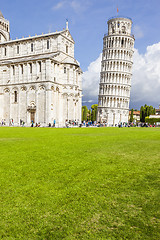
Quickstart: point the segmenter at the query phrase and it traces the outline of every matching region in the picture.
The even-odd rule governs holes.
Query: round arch
[[[5,39],[7,42],[7,37],[6,36],[2,30],[0,30],[0,33]]]

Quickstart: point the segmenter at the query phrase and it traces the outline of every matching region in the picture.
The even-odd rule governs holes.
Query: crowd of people
[[[64,128],[65,126],[66,128],[81,127],[113,127],[113,125],[108,125],[108,123],[106,122],[101,123],[99,122],[93,121],[95,122],[89,121],[82,121],[80,124],[78,121],[74,120],[68,120],[66,119]],[[152,124],[137,122],[139,123],[125,122],[121,122],[117,124],[115,124],[115,127],[120,127],[118,128],[127,127],[157,127],[156,123]],[[30,126],[33,127],[41,127],[41,123],[35,123],[32,121]],[[49,123],[48,126],[49,127],[58,127],[58,125],[56,125],[56,120],[54,119],[53,123]],[[0,124],[2,125],[0,126],[6,126],[6,120],[4,119],[2,119]],[[20,119],[20,126],[24,127],[25,126],[25,122],[24,121]],[[9,126],[14,126],[14,122],[13,119],[10,119]]]
[[[153,125],[147,123],[143,123],[139,122],[135,124],[136,123],[130,122],[119,122],[117,125],[116,123],[114,127],[120,127],[118,128],[127,127],[155,127],[158,126],[154,123]],[[113,127],[113,125],[110,125],[106,122],[102,122],[104,123],[88,121],[87,122],[83,121],[80,125],[79,123],[79,127]],[[72,126],[73,125],[69,126],[72,127]]]

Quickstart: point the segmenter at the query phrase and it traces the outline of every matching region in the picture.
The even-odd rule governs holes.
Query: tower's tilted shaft
[[[108,34],[104,35],[103,44],[103,50],[101,66],[101,72],[99,89],[98,118],[97,120],[100,122],[107,122],[109,126],[114,126],[122,122],[128,122],[129,105],[130,97],[131,80],[132,72],[131,74],[132,66],[133,62],[132,62],[134,43],[134,36],[131,34],[132,20],[128,18],[119,17],[115,17],[108,21]]]

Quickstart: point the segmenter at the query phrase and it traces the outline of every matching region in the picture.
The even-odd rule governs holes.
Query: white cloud
[[[157,106],[160,102],[160,42],[158,43],[147,47],[147,52],[143,55],[139,54],[138,50],[135,49],[135,51],[133,61],[134,61],[133,70],[132,86],[131,95],[131,100],[133,103],[140,102],[143,104],[147,103],[148,104],[152,104]]]
[[[75,11],[77,12],[81,7],[81,6],[80,2],[79,2],[75,0],[73,0],[70,4],[71,6],[74,10]]]
[[[133,61],[134,62],[133,67],[133,71],[131,93],[131,102],[133,106],[140,106],[146,104],[157,106],[160,104],[160,42],[158,43],[147,47],[145,55],[139,54],[138,49],[135,49]],[[83,99],[87,101],[91,99],[96,103],[97,101],[99,85],[101,66],[101,60],[102,54],[98,58],[90,64],[87,71],[83,75]]]
[[[92,103],[93,101],[94,100],[90,100],[86,101],[83,101],[83,103]]]
[[[100,77],[101,65],[102,54],[100,54],[100,56],[93,62],[89,65],[88,69],[83,75],[83,97],[86,101],[86,98],[88,103],[88,100],[96,101],[95,103],[97,102],[98,92],[99,88],[98,90],[99,81]]]
[[[71,1],[70,5],[74,11],[78,14],[82,12],[86,11],[90,4],[90,1],[86,0],[81,1],[81,2],[77,0],[72,0],[74,1]]]
[[[144,34],[141,28],[139,27],[141,26],[135,25],[133,27],[133,32],[135,36],[136,40],[137,39],[143,38]]]
[[[66,2],[67,1],[60,1],[62,2],[58,2],[53,8],[53,10],[58,10],[64,7],[64,6]]]
[[[71,0],[73,1],[67,0],[63,0],[65,1],[58,2],[54,7],[53,5],[53,10],[59,10],[65,7],[66,7],[70,6],[69,7],[74,10],[74,12],[78,14],[85,11],[88,7],[90,5],[90,1],[88,0],[83,0],[80,2],[77,0]]]

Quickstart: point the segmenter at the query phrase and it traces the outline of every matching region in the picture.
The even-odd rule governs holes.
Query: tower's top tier
[[[1,11],[0,12],[0,43],[7,41],[9,41],[10,37],[10,28],[9,21],[5,19]]]
[[[0,12],[0,18],[4,18],[4,17],[1,11]]]
[[[108,35],[131,35],[132,21],[130,18],[120,17],[114,17],[110,19],[109,19],[107,23],[108,23]]]

